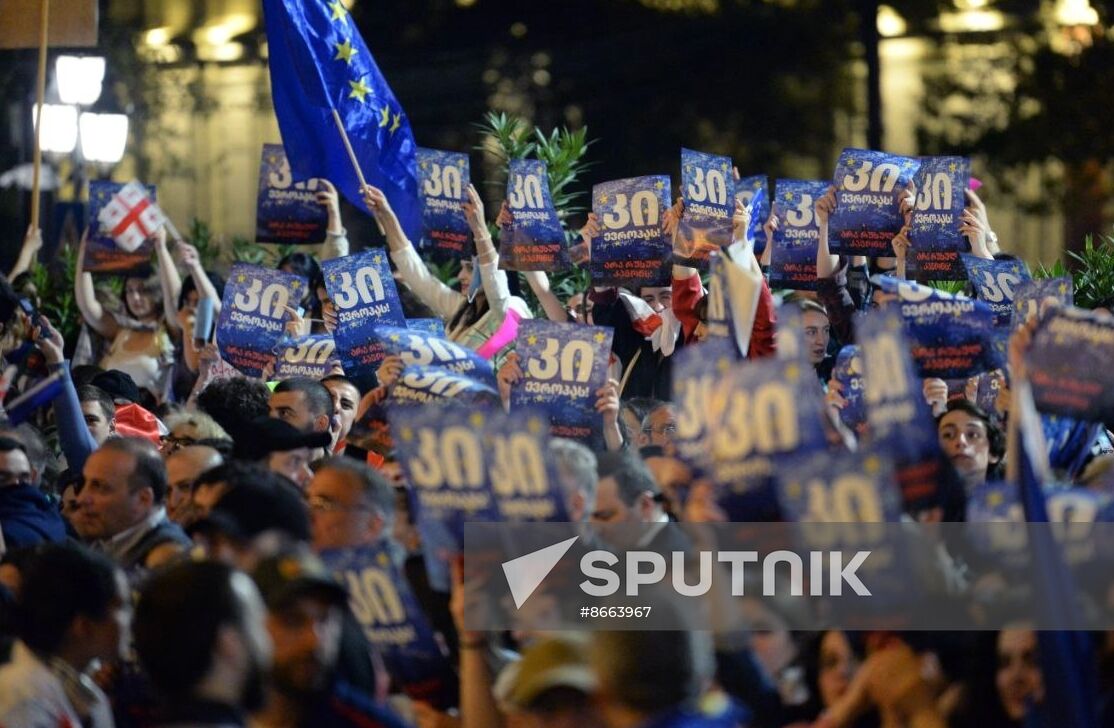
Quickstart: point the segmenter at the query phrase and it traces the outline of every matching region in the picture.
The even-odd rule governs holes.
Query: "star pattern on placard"
[[[532,416],[527,423],[527,430],[532,434],[537,435],[542,431],[543,425],[540,419]]]
[[[480,412],[476,412],[469,417],[469,421],[472,426],[477,427],[481,427],[484,425],[485,419],[484,415]]]
[[[659,190],[663,190],[665,185],[663,180],[658,179],[654,184],[655,189],[661,191]]]
[[[538,339],[536,335],[529,335],[527,338],[527,343],[532,346],[536,344]]]
[[[463,157],[456,159],[456,165],[461,168],[462,168],[462,170],[466,163],[466,161]]]
[[[400,336],[397,334],[391,334],[388,338],[389,338],[389,340],[396,343],[400,341]]]
[[[333,282],[335,283],[337,279],[337,277],[335,273],[330,273],[328,277],[329,282]]]
[[[295,280],[291,282],[290,286],[292,290],[297,291],[301,286],[301,281],[297,280]]]
[[[414,436],[413,430],[409,426],[405,426],[400,429],[400,436],[402,440],[407,441],[411,441]]]
[[[606,338],[605,333],[599,332],[594,335],[595,342],[599,343],[603,343]]]
[[[604,204],[603,205],[607,204],[609,200],[609,196],[605,194],[601,194],[598,199],[600,204]]]
[[[730,367],[730,361],[726,357],[722,357],[716,361],[716,369],[722,373],[727,371]]]
[[[948,168],[950,173],[954,174],[958,169],[958,165],[954,162],[951,162]]]
[[[990,507],[996,507],[1001,505],[1004,501],[1004,495],[999,491],[994,491],[987,495],[987,502]]]
[[[428,170],[429,166],[427,161],[422,161],[420,164],[420,168],[423,170]]]
[[[345,39],[343,43],[335,43],[336,53],[334,60],[341,60],[351,66],[352,60],[357,53],[357,49],[352,45],[351,40]]]
[[[803,490],[802,485],[797,481],[792,481],[786,485],[786,494],[792,499],[796,499],[801,497]]]
[[[237,275],[237,283],[243,284],[247,281],[247,277],[245,274],[241,273]]]
[[[800,375],[800,369],[798,365],[794,363],[790,363],[785,368],[785,376],[788,381],[792,382],[797,380]]]
[[[863,468],[866,473],[872,475],[876,474],[880,469],[880,462],[877,456],[872,455],[864,459]]]
[[[380,265],[382,261],[382,256],[379,254],[375,254],[372,258],[372,262],[376,265]]]

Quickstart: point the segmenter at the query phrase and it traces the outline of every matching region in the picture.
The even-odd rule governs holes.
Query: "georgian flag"
[[[124,186],[99,213],[98,220],[102,226],[115,241],[118,247],[127,252],[134,252],[161,227],[169,221],[159,207],[149,196],[144,187],[137,182],[131,182]]]

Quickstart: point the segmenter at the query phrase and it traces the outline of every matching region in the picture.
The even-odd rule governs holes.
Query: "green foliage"
[[[1071,268],[1065,265],[1063,260],[1057,260],[1050,268],[1039,264],[1033,271],[1034,278],[1040,279],[1065,277],[1069,276],[1073,279],[1074,299],[1075,305],[1084,308],[1109,307],[1114,296],[1114,236],[1100,235],[1096,244],[1094,236],[1087,235],[1081,251],[1065,251]]]
[[[1042,263],[1038,263],[1037,267],[1032,272],[1033,277],[1037,279],[1060,278],[1069,276],[1071,274],[1064,265],[1062,260],[1057,259],[1051,267],[1047,267]]]
[[[927,284],[937,290],[953,295],[964,293],[968,284],[963,281],[932,281]]]
[[[76,302],[73,283],[76,277],[77,252],[75,248],[69,245],[60,248],[54,260],[45,265],[36,261],[28,272],[39,297],[39,310],[46,315],[62,335],[65,342],[71,346],[77,339],[80,329],[82,318]]]
[[[237,236],[232,239],[232,259],[234,263],[247,263],[255,265],[264,265],[268,255],[267,250],[260,244],[252,242],[241,236]]]
[[[552,199],[564,229],[567,242],[572,245],[578,238],[578,231],[569,228],[570,218],[586,210],[579,202],[585,194],[585,189],[577,188],[590,164],[586,159],[587,151],[594,141],[588,139],[586,126],[572,132],[568,128],[554,129],[548,134],[539,128],[530,126],[519,118],[502,113],[489,112],[477,128],[490,143],[478,145],[477,150],[493,154],[502,164],[503,175],[489,184],[504,186],[508,161],[533,157],[546,163],[548,181]],[[590,279],[589,271],[574,267],[570,270],[549,275],[551,290],[565,300],[574,293],[587,290]],[[527,285],[522,285],[523,294],[535,312],[541,309]]]
[[[188,239],[197,250],[204,269],[209,271],[214,270],[220,258],[221,250],[219,242],[213,239],[209,225],[197,218],[192,218],[190,225]]]

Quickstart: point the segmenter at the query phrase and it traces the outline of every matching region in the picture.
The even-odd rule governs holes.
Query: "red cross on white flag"
[[[145,188],[137,182],[131,182],[124,186],[100,212],[98,220],[106,231],[113,237],[118,247],[127,252],[133,252],[168,221],[164,214],[155,202],[151,200]]]

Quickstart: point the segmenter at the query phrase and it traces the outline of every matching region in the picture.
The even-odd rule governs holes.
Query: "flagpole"
[[[335,107],[332,112],[335,123],[356,174],[361,187],[361,195],[363,194],[363,190],[368,186],[353,148],[347,134],[342,120]],[[385,230],[377,218],[375,221],[380,233],[385,236]]]
[[[41,122],[45,96],[45,89],[48,43],[49,13],[49,0],[40,0],[40,21],[38,67],[37,71],[35,131],[33,145],[33,172],[31,210],[31,228],[39,228],[42,153],[41,142],[42,127]]]

